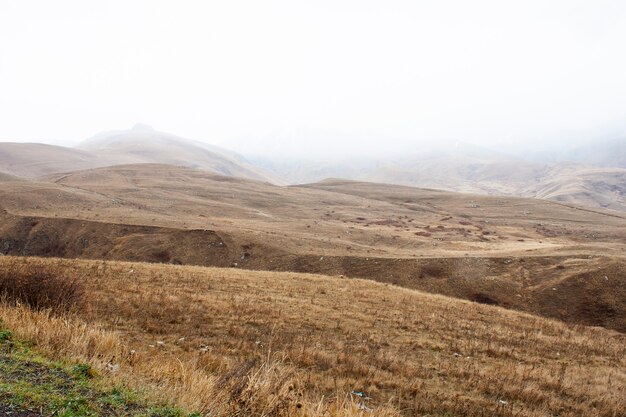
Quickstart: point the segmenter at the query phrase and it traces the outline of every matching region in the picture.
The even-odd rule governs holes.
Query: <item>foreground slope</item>
[[[218,390],[234,381],[254,379],[260,390],[267,386],[255,378],[272,378],[273,389],[285,403],[286,415],[299,415],[297,403],[362,391],[371,398],[367,403],[375,415],[422,416],[426,415],[503,416],[621,416],[626,408],[626,336],[603,329],[572,326],[513,311],[423,293],[370,281],[303,274],[113,262],[0,257],[0,268],[43,267],[62,273],[80,277],[85,286],[86,308],[79,310],[77,319],[104,326],[116,335],[92,332],[73,335],[69,322],[51,320],[4,306],[0,310],[6,326],[56,354],[90,356],[95,364],[116,363],[129,381],[143,377],[143,383],[157,382],[170,398],[187,407],[209,412],[219,410],[218,400],[228,401]],[[272,361],[273,371],[266,373],[261,365]],[[287,378],[280,370],[291,369]],[[109,354],[101,346],[111,346]]]
[[[187,416],[181,410],[157,404],[147,404],[137,394],[117,386],[104,386],[103,381],[89,365],[81,363],[68,363],[52,361],[45,357],[34,352],[31,345],[15,338],[10,331],[2,328],[0,322],[0,415],[14,417],[71,416],[88,416],[179,417]]]

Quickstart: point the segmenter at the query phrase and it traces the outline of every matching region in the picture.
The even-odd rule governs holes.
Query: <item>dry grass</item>
[[[35,310],[48,310],[55,314],[65,313],[81,306],[84,290],[77,276],[67,276],[65,270],[48,266],[26,264],[15,261],[5,264],[6,268],[0,271],[0,300],[12,304],[24,304]]]
[[[280,187],[173,166],[128,165],[64,174],[48,179],[55,182],[7,182],[0,185],[0,252],[13,255],[156,262],[280,271],[293,271],[364,278],[465,299],[478,300],[569,322],[626,331],[626,218],[624,214],[570,207],[545,201],[498,196],[475,196],[397,186],[335,180],[307,186]]]
[[[373,415],[442,416],[623,416],[626,405],[626,336],[602,329],[573,326],[499,308],[435,296],[368,281],[299,274],[109,262],[24,258],[16,262],[60,268],[83,275],[88,306],[70,321],[20,308],[1,307],[0,316],[21,337],[32,339],[52,354],[80,358],[105,369],[107,363],[122,364],[120,374],[111,376],[131,383],[147,383],[156,393],[192,409],[200,409],[209,415],[316,415],[343,416],[358,415],[357,402],[350,398],[351,390],[362,390],[372,398],[367,404],[374,409]],[[0,271],[16,259],[0,258]]]
[[[205,415],[216,416],[233,415],[284,416],[298,415],[309,417],[317,416],[346,417],[361,415],[356,401],[348,397],[313,401],[302,392],[302,385],[292,367],[276,357],[268,357],[266,362],[248,361],[220,375],[208,373],[195,362],[183,361],[171,355],[143,355],[139,357],[120,339],[119,334],[85,322],[75,317],[59,317],[43,311],[35,311],[25,306],[0,304],[0,316],[3,325],[12,329],[17,336],[34,342],[39,350],[53,357],[76,361],[87,362],[102,373],[106,381],[117,385],[122,384],[128,387],[141,390],[147,397],[159,402],[172,402],[189,410],[202,410]],[[392,417],[398,415],[393,409],[380,409],[373,416]],[[111,373],[112,364],[121,365],[121,371]]]

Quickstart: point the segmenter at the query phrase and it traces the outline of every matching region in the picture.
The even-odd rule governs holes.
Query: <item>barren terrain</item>
[[[626,295],[625,291],[626,219],[618,212],[595,210],[534,199],[480,196],[398,186],[331,180],[304,186],[280,187],[260,182],[226,177],[186,168],[161,165],[129,165],[51,176],[36,182],[4,181],[0,187],[0,200],[6,213],[0,226],[0,251],[7,254],[143,261],[267,270],[309,272],[371,279],[440,294],[527,311],[571,322],[626,330]]]

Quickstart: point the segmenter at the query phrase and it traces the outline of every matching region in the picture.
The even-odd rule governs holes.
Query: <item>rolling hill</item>
[[[593,210],[543,200],[471,195],[401,186],[334,180],[300,186],[283,187],[251,180],[233,178],[182,167],[144,164],[102,168],[48,177],[48,182],[1,183],[0,200],[4,211],[0,231],[0,252],[15,255],[142,261],[282,271],[308,272],[370,279],[411,288],[527,311],[572,322],[626,330],[625,256],[626,218],[617,212]]]
[[[425,152],[411,156],[374,158],[366,159],[349,159],[332,162],[319,162],[303,161],[287,163],[283,162],[261,161],[262,165],[293,184],[319,181],[328,178],[343,178],[353,180],[393,184],[477,194],[542,198],[590,207],[599,207],[626,212],[626,169],[617,162],[622,156],[623,141],[614,141],[580,154],[570,153],[570,161],[580,159],[586,163],[579,162],[537,163],[524,159],[461,143],[444,150]],[[601,154],[607,157],[592,156]]]
[[[84,141],[74,148],[37,144],[0,143],[0,173],[25,178],[38,178],[47,175],[108,166],[149,163],[182,166],[234,177],[252,179],[281,185],[310,183],[329,178],[342,178],[360,181],[395,184],[477,194],[543,198],[571,204],[622,211],[626,211],[625,169],[623,165],[624,141],[620,139],[600,143],[596,146],[571,150],[554,159],[562,162],[538,163],[461,142],[434,150],[408,152],[402,157],[392,156],[368,157],[361,155],[348,158],[333,157],[322,159],[283,160],[280,155],[251,162],[237,153],[202,142],[183,138],[139,124],[131,129],[104,132]]]

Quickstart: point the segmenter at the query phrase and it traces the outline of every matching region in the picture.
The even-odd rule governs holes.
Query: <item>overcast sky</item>
[[[323,138],[320,148],[346,152],[359,143],[371,151],[391,147],[422,146],[445,138],[503,147],[524,143],[546,143],[546,138],[567,138],[568,132],[589,131],[621,123],[626,115],[626,2],[621,0],[459,1],[334,0],[170,1],[56,1],[0,0],[0,140],[72,144],[103,130],[129,128],[138,121],[183,136],[225,146],[245,153],[298,152],[299,142]]]

